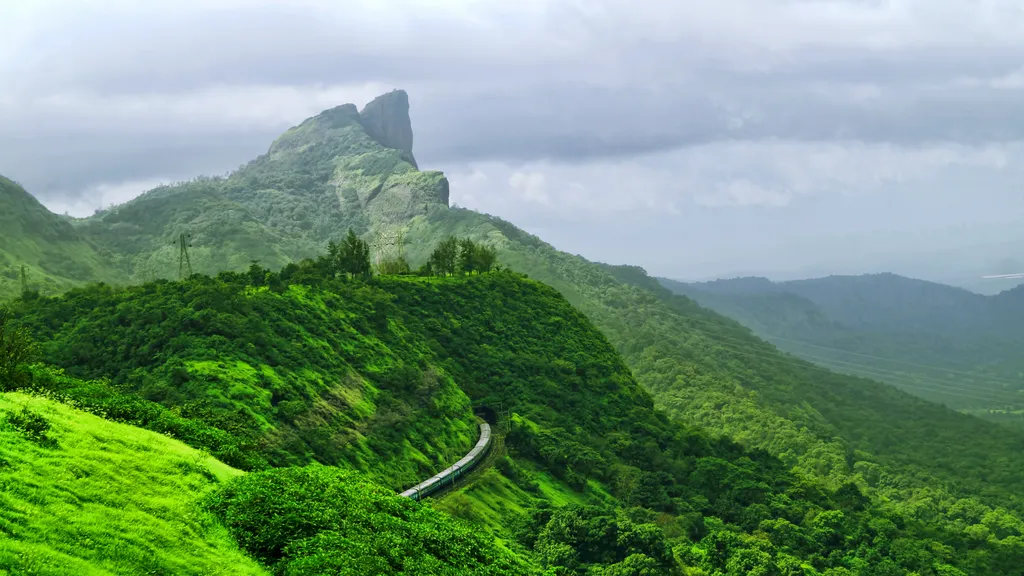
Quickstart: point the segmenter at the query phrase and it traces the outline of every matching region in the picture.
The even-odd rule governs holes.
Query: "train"
[[[418,501],[435,493],[444,487],[453,485],[457,479],[463,476],[473,469],[486,455],[491,445],[491,429],[489,424],[484,422],[479,424],[480,432],[480,437],[473,449],[465,456],[453,465],[447,468],[430,478],[404,491],[400,495]]]

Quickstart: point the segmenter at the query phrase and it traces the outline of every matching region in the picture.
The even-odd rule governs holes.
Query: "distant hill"
[[[21,270],[24,265],[29,288],[46,292],[58,292],[83,282],[120,280],[126,277],[115,264],[113,255],[103,250],[73,226],[71,219],[53,214],[15,182],[0,176],[0,278],[0,301],[20,293],[22,289]]]
[[[131,201],[74,223],[81,233],[125,260],[133,282],[177,277],[179,256],[174,240],[182,233],[191,234],[191,259],[195,271],[209,274],[247,268],[252,260],[276,270],[286,263],[319,254],[329,240],[340,240],[349,227],[362,234],[394,228],[413,217],[448,207],[448,180],[438,171],[419,171],[411,154],[411,126],[407,135],[402,127],[409,124],[407,96],[398,90],[378,97],[360,113],[352,103],[329,109],[282,134],[264,154],[225,178],[200,177],[188,182],[157,188]]]
[[[841,372],[858,374],[886,381],[928,399],[1002,420],[1011,419],[1009,414],[1024,408],[1024,359],[1020,352],[1024,343],[1024,288],[1018,287],[993,296],[983,296],[963,289],[887,274],[835,277],[774,283],[762,278],[745,278],[690,284],[661,279],[663,285],[737,320],[782,349]]]
[[[582,562],[574,555],[614,549],[610,543],[582,545],[565,526],[604,526],[599,533],[634,533],[626,523],[659,524],[675,549],[649,552],[711,573],[748,573],[761,565],[769,573],[881,566],[890,573],[1015,573],[1024,557],[1024,466],[1017,457],[1024,447],[1023,435],[923,400],[877,381],[837,374],[780,352],[735,321],[668,290],[638,267],[601,265],[558,250],[500,218],[448,206],[448,182],[441,173],[420,171],[412,157],[406,96],[393,92],[361,112],[351,105],[333,108],[290,129],[262,156],[230,175],[163,187],[75,224],[81,235],[115,255],[133,280],[176,277],[175,234],[191,232],[195,267],[208,274],[230,269],[218,282],[245,284],[252,260],[258,260],[255,277],[295,260],[315,256],[350,227],[374,245],[374,252],[402,252],[415,268],[446,235],[466,237],[495,247],[503,264],[558,291],[528,281],[488,275],[473,283],[383,279],[382,306],[358,305],[371,294],[355,294],[350,304],[372,319],[374,310],[388,310],[371,331],[384,344],[412,337],[427,352],[417,370],[438,365],[472,401],[514,401],[521,436],[512,438],[521,457],[495,467],[477,483],[441,505],[509,538],[513,525],[522,527],[520,543],[554,563]],[[210,382],[213,399],[251,406],[271,429],[289,429],[266,394],[276,385],[273,375],[249,379],[252,389],[228,386],[248,372],[214,360],[226,351],[249,364],[283,365],[296,382],[308,382],[301,357],[273,359],[274,345],[252,341],[260,353],[223,347],[274,333],[270,321],[302,312],[318,330],[335,326],[330,309],[320,295],[307,301],[299,285],[280,296],[258,296],[263,286],[233,287],[220,298],[199,298],[195,280],[168,288],[157,282],[104,297],[99,290],[36,303],[26,318],[62,364],[87,376],[105,375],[140,390],[163,390],[174,401],[173,375]],[[610,505],[615,514],[587,508],[564,517],[533,509],[534,497],[549,504]],[[795,293],[803,308],[797,320],[827,331],[833,321],[812,301]],[[303,334],[312,354],[336,353],[348,340]],[[198,320],[180,336],[166,321],[162,305]],[[321,414],[317,389],[303,386],[301,408]],[[413,426],[400,404],[389,416],[401,425]],[[401,398],[410,398],[399,379],[387,382]],[[331,387],[338,372],[314,367]],[[922,326],[931,326],[927,313],[908,316]],[[185,374],[164,363],[176,357],[185,364]],[[890,311],[910,296],[900,294],[883,308]],[[371,364],[358,372],[368,380],[379,366]],[[181,351],[189,341],[196,344],[192,358]],[[169,290],[166,302],[146,293]],[[91,326],[90,309],[103,319]]]

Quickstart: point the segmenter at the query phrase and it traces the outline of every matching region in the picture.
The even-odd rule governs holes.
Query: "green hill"
[[[17,393],[0,393],[0,574],[12,574],[105,576],[115,574],[268,574],[261,566],[242,553],[226,529],[200,507],[200,499],[240,472],[163,435],[102,419],[48,399]],[[10,423],[26,409],[48,426],[43,439],[25,432],[39,429]]]
[[[247,475],[161,434],[106,420],[45,397],[14,393],[0,394],[0,574],[68,575],[159,574],[227,575],[272,573],[238,548],[283,574],[391,574],[396,572],[380,565],[387,553],[398,556],[406,574],[534,575],[537,571],[514,554],[499,549],[466,524],[406,499],[356,473],[335,468],[281,468]]]
[[[122,280],[123,274],[113,265],[113,258],[75,229],[70,219],[53,214],[15,182],[0,176],[0,245],[0,302],[22,292],[21,268],[25,267],[29,288],[51,293],[62,291],[84,282]]]
[[[226,412],[253,405],[250,423],[221,423],[238,432],[258,429],[270,450],[258,449],[271,463],[317,457],[314,441],[265,398],[278,383],[210,363],[224,355],[261,373],[266,363],[291,391],[320,391],[305,380],[306,352],[285,338],[270,346],[279,318],[283,334],[312,334],[311,356],[344,350],[348,339],[329,333],[348,302],[370,320],[382,308],[387,326],[350,326],[391,348],[396,333],[416,335],[412,344],[391,351],[405,363],[404,349],[427,355],[423,366],[445,372],[473,403],[500,401],[517,412],[509,459],[439,505],[496,530],[508,544],[530,550],[542,563],[561,566],[618,565],[619,574],[652,561],[666,569],[665,544],[678,564],[727,573],[828,573],[945,573],[1014,573],[1024,556],[1020,543],[1024,465],[1017,463],[1024,437],[874,382],[835,374],[780,353],[738,324],[668,291],[638,268],[604,266],[565,253],[497,218],[447,206],[447,182],[439,173],[420,173],[403,147],[402,130],[371,138],[353,105],[326,111],[286,133],[269,152],[230,176],[160,189],[77,225],[81,232],[132,263],[134,277],[177,275],[177,266],[146,266],[184,226],[192,232],[200,270],[230,267],[240,275],[147,286],[107,295],[98,287],[39,303],[23,313],[55,360],[83,375],[111,377],[120,385],[174,407],[204,391],[217,408],[195,414],[215,427]],[[274,269],[290,258],[312,255],[350,226],[367,238],[401,231],[405,256],[418,267],[442,237],[453,233],[494,246],[504,264],[552,287],[562,296],[529,282],[489,274],[469,281],[381,280],[374,305],[359,304],[366,295],[341,286],[319,294],[313,275],[282,281],[282,292],[253,284],[269,281],[265,271],[241,275],[253,258]],[[194,202],[195,196],[224,198],[242,207],[258,234],[277,234],[282,243],[251,241]],[[398,403],[418,409],[400,382],[385,384],[343,355],[345,363],[378,390],[389,389]],[[619,534],[648,538],[641,548],[612,546],[607,538]],[[410,439],[419,420],[400,408],[394,417]],[[382,479],[403,477],[387,468],[406,459],[369,462]],[[375,117],[404,114],[400,99],[373,108]],[[277,430],[295,434],[301,451],[273,441]],[[312,366],[318,377],[336,376],[334,359]],[[312,393],[293,407],[308,410],[319,401]],[[189,393],[178,399],[176,376]],[[565,526],[592,526],[582,534]],[[548,511],[543,504],[572,506]]]
[[[1024,337],[1024,308],[1020,290],[1011,290],[995,296],[983,296],[960,289],[888,274],[857,276],[844,276],[776,283],[761,279],[737,279],[695,284],[685,284],[663,279],[662,284],[744,324],[781,349],[835,370],[885,381],[914,394],[965,411],[1009,422],[1019,419],[1024,403],[1024,366],[1017,352]]]
[[[115,290],[96,286],[19,304],[19,318],[40,338],[44,354],[76,375],[110,378],[116,389],[141,394],[205,424],[239,436],[258,429],[268,440],[288,431],[305,438],[291,423],[320,408],[315,397],[290,409],[291,422],[259,400],[277,394],[283,381],[302,394],[317,390],[321,360],[312,350],[335,353],[366,379],[379,398],[390,395],[388,426],[368,427],[330,443],[335,465],[369,471],[377,481],[396,487],[409,478],[410,462],[422,475],[444,466],[443,458],[425,464],[419,453],[446,438],[463,439],[464,422],[442,410],[474,405],[512,410],[511,431],[504,437],[507,452],[471,483],[436,506],[485,527],[514,553],[542,565],[614,570],[646,566],[651,574],[672,574],[684,567],[712,570],[799,567],[809,574],[881,563],[897,573],[920,568],[1003,574],[1024,552],[1017,542],[1024,527],[1014,511],[984,504],[1013,500],[1008,493],[1018,485],[1010,467],[993,468],[993,493],[973,498],[945,486],[938,476],[900,474],[898,464],[868,463],[866,454],[856,474],[832,470],[826,478],[814,466],[838,466],[820,447],[790,462],[672,421],[655,406],[603,335],[556,290],[509,272],[450,278],[384,277],[365,283],[326,276],[313,260],[274,273],[264,270]],[[295,482],[296,509],[310,512],[291,521],[318,525],[289,552],[283,528],[258,537],[259,529],[235,522],[229,508],[215,508],[245,548],[268,563],[323,564],[343,541],[320,532],[338,531],[338,522],[322,520],[323,514],[361,514],[347,511],[320,512],[303,498],[319,498],[323,480],[285,471],[260,473],[267,482]],[[324,458],[313,442],[243,442],[243,447],[279,465]],[[336,406],[336,423],[358,418],[365,409],[356,402]],[[443,381],[421,379],[426,369],[447,376],[461,388],[441,396]],[[214,356],[233,368],[211,373],[202,355]],[[274,365],[266,379],[254,379],[246,366]],[[229,418],[241,408],[264,417],[258,422]],[[202,410],[185,410],[188,398],[212,398]],[[265,552],[249,538],[270,538],[277,552]],[[813,435],[779,429],[793,440],[813,441]],[[189,318],[218,302],[219,313]],[[415,399],[431,399],[433,406],[416,410]],[[257,483],[246,490],[280,494]],[[732,417],[766,417],[729,409]],[[308,367],[306,371],[288,371],[291,361]],[[593,527],[582,532],[565,528],[580,523]],[[980,432],[961,425],[960,432],[982,437]],[[918,501],[927,492],[935,509]],[[1009,449],[993,443],[983,453]],[[77,400],[78,391],[56,390]],[[922,401],[923,417],[935,417]],[[881,535],[901,545],[880,544]]]
[[[183,415],[230,432],[262,459],[276,466],[317,462],[348,467],[376,474],[379,480],[396,488],[427,476],[466,453],[475,441],[476,427],[468,398],[442,367],[430,359],[429,345],[402,325],[387,294],[356,283],[337,283],[330,292],[295,284],[284,290],[252,285],[250,275],[224,273],[215,278],[199,278],[189,283],[156,282],[119,290],[97,284],[54,298],[43,297],[23,308],[22,322],[32,327],[45,358],[65,368],[70,376],[88,379],[109,378],[114,387],[173,408]]]
[[[134,281],[178,277],[179,253],[173,242],[182,233],[191,233],[191,258],[195,271],[213,275],[223,270],[243,270],[254,260],[275,270],[288,263],[319,254],[329,240],[340,240],[350,226],[360,234],[401,224],[413,216],[448,206],[448,182],[440,172],[419,172],[409,151],[387,147],[366,133],[364,126],[408,122],[408,105],[404,91],[383,95],[366,106],[362,114],[351,103],[328,110],[283,133],[270,147],[268,152],[224,178],[199,177],[189,182],[158,188],[124,204],[75,223],[82,234],[124,259]],[[393,144],[382,131],[376,138]]]

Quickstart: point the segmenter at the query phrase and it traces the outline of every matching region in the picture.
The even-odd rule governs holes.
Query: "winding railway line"
[[[464,476],[477,466],[485,457],[491,445],[491,429],[489,424],[482,422],[480,426],[480,438],[472,450],[465,456],[454,464],[428,479],[400,493],[400,496],[407,497],[417,501],[439,491],[444,487],[453,485],[457,479]]]

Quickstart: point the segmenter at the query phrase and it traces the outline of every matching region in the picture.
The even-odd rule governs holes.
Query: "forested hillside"
[[[411,470],[394,471],[412,453],[406,444],[440,422],[429,411],[443,397],[451,414],[434,450],[439,456],[468,446],[469,403],[500,401],[515,412],[509,459],[439,506],[498,531],[509,544],[545,565],[569,567],[588,574],[672,573],[672,562],[713,573],[1014,574],[1022,562],[1024,466],[1019,459],[1024,437],[872,381],[835,374],[781,353],[738,324],[665,289],[639,268],[603,266],[562,252],[498,218],[447,206],[447,182],[439,173],[419,173],[410,155],[382,135],[368,136],[361,114],[351,104],[327,111],[282,135],[267,154],[228,176],[165,187],[77,224],[79,232],[117,255],[134,279],[177,276],[176,234],[192,232],[194,265],[203,272],[234,272],[180,283],[157,282],[125,290],[93,287],[28,304],[19,313],[53,359],[78,376],[110,378],[119,387],[184,412],[198,394],[206,403],[188,415],[229,434],[244,459],[280,464],[318,459],[360,467],[395,485]],[[318,278],[310,263],[276,271],[288,260],[315,254],[351,227],[390,259],[403,254],[414,269],[424,265],[442,238],[454,234],[494,247],[502,264],[562,293],[505,273],[453,280],[383,279],[372,287]],[[395,402],[380,421],[397,423],[385,459],[373,460],[364,429],[382,412],[379,405],[353,422],[359,385]],[[338,454],[318,449],[320,418],[336,421],[338,437],[352,438]],[[430,370],[454,385],[422,398],[406,387]],[[386,366],[414,366],[415,377],[378,378],[389,370],[373,362],[380,353]],[[401,97],[387,96],[373,112],[404,115]],[[401,232],[400,251],[378,240]],[[275,391],[300,396],[289,405]],[[336,380],[353,373],[362,384]]]
[[[803,569],[808,574],[880,564],[898,573],[917,569],[1006,573],[1023,552],[1012,537],[1024,528],[1013,512],[989,509],[979,501],[958,499],[961,517],[919,518],[908,507],[885,505],[878,497],[898,494],[885,486],[893,471],[876,466],[874,484],[855,477],[823,479],[760,450],[751,450],[673,421],[658,411],[602,334],[555,290],[507,271],[464,277],[383,277],[369,281],[338,278],[324,265],[311,260],[275,273],[254,266],[248,273],[145,285],[121,290],[95,286],[17,304],[19,324],[31,328],[45,355],[76,376],[111,379],[90,384],[36,369],[35,385],[88,405],[101,395],[126,394],[154,401],[193,423],[239,438],[240,461],[284,465],[322,459],[346,469],[363,468],[378,482],[400,485],[410,465],[427,461],[416,450],[461,438],[465,423],[448,412],[474,405],[509,408],[513,415],[505,455],[473,485],[439,503],[439,507],[489,529],[523,559],[507,562],[580,569],[673,574],[685,567],[736,572]],[[245,549],[269,565],[309,575],[338,563],[331,550],[361,536],[345,518],[385,495],[371,490],[370,503],[318,504],[324,491],[354,494],[344,473],[293,470],[267,471],[227,486],[212,507]],[[325,413],[321,383],[333,374],[316,352],[335,354],[364,380],[362,401],[351,388]],[[355,421],[358,434],[344,427],[324,445],[308,442],[301,424],[315,414],[330,433],[333,423]],[[266,491],[297,511],[280,525],[262,526]],[[137,425],[166,427],[166,418],[133,419]],[[963,540],[963,530],[988,531],[983,539]],[[231,368],[211,372],[210,356]],[[182,439],[201,443],[203,436],[187,430]],[[445,394],[445,376],[462,387]],[[292,372],[291,362],[301,360],[310,370]],[[373,425],[387,408],[389,427]],[[291,335],[297,325],[303,336],[272,339],[273,334]],[[417,530],[394,527],[407,541]],[[577,522],[593,527],[582,532],[567,528]],[[262,369],[267,378],[252,378],[252,368]],[[188,398],[208,400],[188,407]],[[952,498],[937,487],[931,494]]]
[[[393,489],[414,482],[462,456],[475,442],[476,427],[468,398],[442,367],[430,359],[430,345],[401,324],[387,294],[358,283],[339,283],[329,291],[265,286],[263,269],[257,275],[224,273],[215,278],[201,277],[187,283],[160,281],[119,290],[99,285],[76,289],[59,298],[40,298],[22,310],[21,323],[31,328],[45,358],[66,369],[69,375],[85,379],[108,378],[114,387],[175,408],[177,412],[234,434],[258,459],[274,466],[301,465],[314,461],[366,471]]]
[[[666,287],[743,323],[781,349],[835,370],[884,381],[922,397],[973,413],[1009,422],[1019,419],[1024,403],[1024,367],[1019,352],[1024,336],[1024,290],[1014,289],[995,296],[983,296],[952,287],[886,274],[859,276],[838,276],[809,280],[773,283],[765,279],[749,278],[690,284],[661,279]]]
[[[380,574],[496,576],[538,574],[537,569],[515,555],[497,548],[493,542],[467,525],[426,506],[419,506],[354,471],[320,466],[280,468],[247,475],[163,434],[182,435],[196,443],[202,424],[170,414],[137,398],[120,398],[101,382],[82,382],[37,367],[37,382],[31,394],[0,392],[0,548],[0,574],[30,574],[42,576],[131,574],[260,575],[275,573],[312,576],[333,568],[331,573],[351,576]],[[162,434],[108,420],[123,420],[161,430]],[[0,391],[11,384],[0,378]]]

